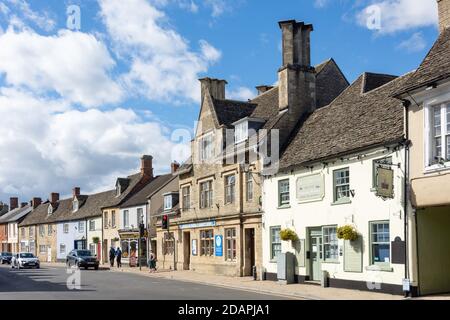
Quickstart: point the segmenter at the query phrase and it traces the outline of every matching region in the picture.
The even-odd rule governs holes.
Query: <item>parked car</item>
[[[0,258],[1,264],[6,264],[4,263],[11,264],[12,254],[9,252],[1,252],[0,254]]]
[[[75,266],[79,268],[83,268],[87,269],[90,267],[96,269],[94,270],[98,270],[99,266],[99,261],[96,256],[92,254],[90,250],[81,250],[75,249],[77,250],[73,250],[67,255],[66,259],[66,263],[67,267],[70,267]]]
[[[17,269],[26,268],[35,268],[39,269],[40,267],[40,262],[38,258],[31,253],[22,252],[12,256],[11,264],[11,268],[19,268]]]

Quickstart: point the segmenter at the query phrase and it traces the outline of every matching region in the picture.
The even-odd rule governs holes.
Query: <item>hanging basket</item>
[[[293,241],[293,242],[298,240],[299,239],[298,236],[295,231],[294,231],[290,229],[284,229],[280,231],[280,239],[284,241]]]
[[[359,235],[357,231],[353,226],[349,225],[345,225],[340,227],[337,229],[337,235],[338,239],[342,239],[346,240],[353,241],[358,239]]]

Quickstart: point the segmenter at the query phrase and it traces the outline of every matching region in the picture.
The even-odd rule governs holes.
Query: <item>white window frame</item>
[[[253,201],[254,196],[253,189],[253,176],[252,172],[248,171],[250,172],[246,172],[245,176],[246,180],[246,201],[251,202],[249,201]]]
[[[282,245],[280,236],[281,226],[271,226],[269,229],[270,249],[270,261],[274,263],[277,259],[277,254],[281,252],[282,252]],[[277,246],[277,250],[274,250],[275,246]],[[276,232],[277,234],[274,233]]]
[[[141,223],[144,224],[145,224],[144,213],[144,209],[142,208],[138,208],[136,209],[137,213],[137,221],[138,227]]]
[[[232,204],[234,203],[236,199],[236,176],[235,174],[231,174],[224,177],[225,195],[225,204]],[[231,182],[230,184],[230,180],[232,180]]]
[[[60,254],[66,254],[66,245],[64,244],[60,244],[59,250]]]
[[[339,244],[337,236],[337,226],[335,225],[332,225],[328,226],[324,226],[322,227],[322,231],[323,261],[326,262],[338,262],[339,260]],[[326,258],[327,252],[330,252],[330,258]],[[334,229],[334,233],[330,231]],[[333,256],[331,255],[333,252]],[[328,249],[325,248],[328,247]]]
[[[80,233],[84,233],[85,231],[85,222],[83,221],[79,221],[78,224],[78,232]]]
[[[289,206],[290,204],[290,179],[288,178],[286,179],[282,179],[278,180],[278,207],[280,207]],[[283,183],[287,183],[287,190],[282,191],[282,187],[281,189]],[[287,196],[287,200],[282,200],[283,196]]]
[[[185,210],[189,210],[190,208],[190,200],[191,190],[190,186],[185,186],[183,187],[182,188],[182,209]]]
[[[68,223],[64,223],[63,226],[63,232],[64,234],[68,234],[69,232],[69,225]]]
[[[72,211],[74,212],[78,211],[79,207],[79,202],[77,199],[73,201],[72,206]]]
[[[200,192],[200,207],[201,209],[210,208],[212,207],[213,197],[213,180],[206,180],[208,181],[204,181],[200,182],[199,186]],[[208,184],[209,188],[205,190],[202,190],[202,186],[205,184]]]
[[[130,210],[124,210],[123,213],[123,225],[124,229],[130,228],[129,211]]]
[[[248,121],[242,121],[244,122],[237,123],[235,126],[235,144],[238,144],[247,140],[248,138]]]
[[[437,106],[441,108],[440,117],[441,115],[441,150],[442,156],[445,160],[446,154],[446,149],[447,145],[446,138],[450,133],[447,129],[447,125],[446,121],[447,115],[447,106],[450,106],[450,93],[446,93],[438,97],[424,101],[424,158],[425,172],[434,171],[446,170],[450,169],[450,159],[445,161],[444,165],[438,164],[434,158],[434,138],[433,134],[434,122],[434,110]]]
[[[90,220],[89,221],[89,231],[94,231],[96,230],[96,226],[95,221],[94,219]]]
[[[167,194],[169,195],[164,195],[164,210],[171,210],[172,208],[173,199],[172,194]]]

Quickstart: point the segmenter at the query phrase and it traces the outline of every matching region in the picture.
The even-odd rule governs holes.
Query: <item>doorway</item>
[[[183,249],[184,262],[183,265],[183,270],[190,270],[190,263],[191,249],[190,232],[184,232],[183,235],[183,244],[184,242]]]
[[[310,229],[310,236],[309,240],[310,246],[309,251],[310,249],[310,280],[315,281],[321,281],[321,262],[323,257],[322,248],[322,232],[321,228]]]
[[[108,257],[109,259],[108,250],[108,241],[109,240],[105,239],[103,241],[103,263],[108,263]]]
[[[253,267],[255,264],[255,229],[253,228],[247,228],[249,229],[245,229],[245,263],[244,276],[251,276],[253,271]]]
[[[52,262],[51,247],[49,246],[47,246],[47,262]]]

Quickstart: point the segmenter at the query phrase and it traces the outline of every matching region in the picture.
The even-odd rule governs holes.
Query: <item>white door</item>
[[[51,259],[52,258],[51,255],[51,248],[49,245],[47,248],[47,260],[48,262],[52,262]]]

